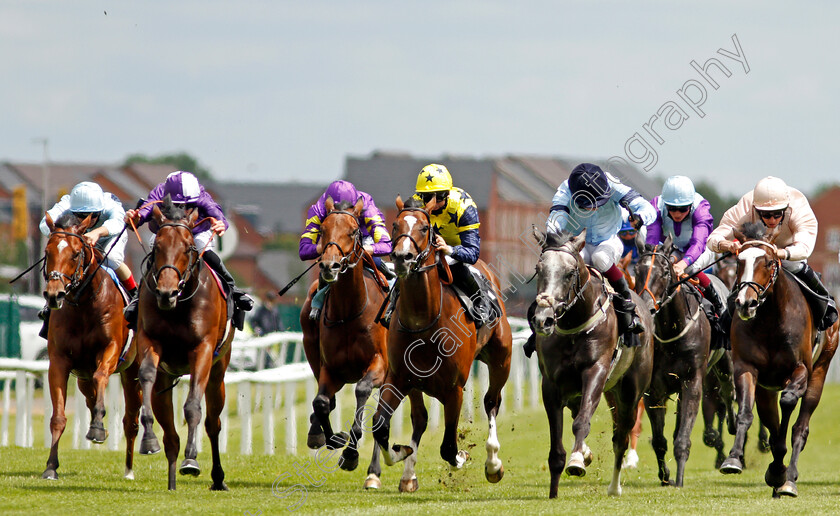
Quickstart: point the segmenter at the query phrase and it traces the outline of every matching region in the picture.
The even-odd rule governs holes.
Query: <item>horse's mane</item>
[[[171,221],[178,221],[186,218],[186,209],[182,206],[171,202],[171,198],[167,195],[162,204],[160,209],[165,218]]]
[[[741,226],[740,231],[746,239],[751,240],[763,240],[766,234],[766,227],[763,223],[755,222],[757,223],[747,222]]]
[[[546,233],[546,237],[542,247],[547,248],[559,248],[573,238],[574,235],[568,232],[562,232],[558,233],[556,232],[550,231]]]
[[[341,201],[339,202],[334,204],[334,210],[348,211],[354,207],[355,203],[350,201]]]
[[[418,208],[425,209],[425,203],[423,201],[412,196],[407,200],[406,200],[404,204],[404,208]]]
[[[78,225],[82,222],[72,211],[67,211],[60,216],[55,222],[55,227],[58,229],[68,229],[74,226]]]

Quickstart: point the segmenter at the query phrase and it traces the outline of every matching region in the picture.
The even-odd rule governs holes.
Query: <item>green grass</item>
[[[472,457],[462,471],[451,472],[438,454],[442,430],[427,432],[421,444],[417,472],[421,490],[413,494],[399,494],[396,489],[402,466],[383,467],[383,488],[376,493],[361,490],[372,442],[366,435],[359,469],[351,473],[337,470],[324,476],[322,487],[312,487],[305,479],[294,474],[295,465],[313,457],[307,449],[294,456],[284,455],[282,436],[277,439],[277,456],[240,455],[237,434],[232,432],[223,461],[230,493],[209,492],[210,447],[206,443],[198,459],[204,470],[199,478],[178,477],[178,491],[166,492],[166,463],[162,455],[135,457],[136,481],[123,480],[123,452],[112,452],[100,447],[87,451],[69,449],[72,436],[66,431],[60,450],[59,480],[52,482],[39,479],[47,457],[47,449],[0,448],[0,514],[84,513],[129,514],[145,513],[258,514],[282,514],[297,498],[297,493],[284,500],[272,495],[272,483],[282,473],[293,473],[277,487],[282,491],[296,484],[306,485],[305,500],[296,512],[300,514],[501,514],[700,514],[837,514],[840,510],[840,450],[837,446],[840,413],[834,410],[840,401],[840,385],[829,385],[812,423],[809,443],[800,460],[799,498],[771,500],[771,489],[764,484],[763,474],[770,457],[756,452],[756,428],[751,429],[747,452],[747,470],[740,476],[724,476],[713,469],[714,452],[702,444],[700,417],[694,431],[692,454],[687,466],[686,487],[679,490],[659,486],[647,419],[639,442],[640,468],[624,473],[624,496],[615,499],[606,495],[612,467],[611,435],[605,401],[599,406],[588,441],[596,457],[585,478],[561,478],[559,499],[547,500],[549,479],[546,463],[548,443],[546,416],[542,410],[505,411],[499,419],[499,435],[506,474],[501,484],[489,485],[483,475],[485,424],[481,418],[461,424],[461,447],[470,449]],[[563,436],[567,451],[573,444],[568,416]],[[255,430],[254,451],[262,451],[261,430]],[[674,425],[672,413],[666,428],[670,437]],[[275,418],[279,428],[285,424],[281,417]],[[668,454],[673,476],[676,467]],[[301,425],[300,438],[305,439],[305,429]],[[43,441],[36,431],[36,444]],[[728,447],[733,437],[725,436]],[[36,418],[36,430],[43,428]]]

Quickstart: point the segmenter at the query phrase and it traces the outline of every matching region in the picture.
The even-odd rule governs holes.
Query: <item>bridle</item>
[[[757,296],[758,307],[764,302],[769,293],[768,292],[775,282],[778,277],[781,262],[779,258],[775,256],[776,246],[762,240],[752,240],[743,243],[736,255],[744,251],[746,245],[752,246],[757,245],[765,246],[775,253],[772,266],[773,270],[771,276],[766,284],[762,285],[753,281],[738,281],[733,288],[733,294],[736,295],[745,287],[749,288],[755,292]]]
[[[657,250],[658,245],[651,250],[640,254],[639,261],[641,262],[643,258],[650,256],[650,260],[643,288],[643,292],[648,293],[653,301],[655,307],[650,311],[655,316],[662,308],[665,305],[675,298],[682,288],[679,283],[670,261],[670,255]],[[664,292],[664,296],[661,301],[657,300],[649,285],[652,271],[653,271],[656,257],[662,257],[668,265],[666,268],[668,272],[669,280]],[[672,287],[677,284],[676,288]]]
[[[357,222],[357,228],[354,237],[354,242],[353,247],[350,252],[345,253],[340,244],[334,241],[329,241],[324,246],[320,256],[331,246],[335,246],[341,256],[339,263],[340,265],[339,274],[345,273],[348,269],[352,269],[356,267],[363,256],[364,249],[362,243],[360,230]],[[326,220],[332,215],[339,214],[350,216],[354,220],[358,220],[356,214],[343,210],[335,210],[330,212],[326,215],[321,223],[323,225]]]
[[[427,236],[426,244],[422,250],[418,242],[408,233],[402,233],[395,238],[392,243],[392,249],[396,249],[397,243],[400,239],[405,238],[409,239],[414,246],[418,253],[417,257],[411,261],[412,265],[409,268],[409,274],[424,272],[436,266],[439,260],[437,256],[434,263],[427,265],[423,265],[430,253],[436,249],[433,238],[433,228],[430,226]],[[399,211],[397,218],[404,212],[417,212],[425,214],[427,222],[431,220],[430,214],[424,208],[409,207],[405,207]]]
[[[65,290],[68,295],[74,291],[83,281],[89,269],[95,262],[93,248],[84,238],[83,236],[75,233],[63,231],[53,231],[50,236],[51,239],[54,235],[71,236],[79,239],[82,244],[82,248],[74,254],[72,259],[76,264],[73,274],[69,276],[61,271],[56,270],[52,270],[47,274],[46,267],[47,260],[45,259],[43,263],[42,272],[45,282],[56,280],[61,282]],[[87,264],[84,263],[87,250],[89,252],[90,258]],[[77,296],[77,300],[79,292],[76,292]]]
[[[153,291],[157,289],[160,274],[165,270],[170,269],[174,270],[178,278],[177,294],[180,298],[189,280],[196,276],[195,269],[201,261],[199,252],[193,240],[185,252],[189,255],[189,262],[187,267],[183,272],[175,266],[167,263],[157,269],[154,273],[150,275],[151,283],[150,287]],[[192,237],[192,228],[186,224],[169,222],[168,223],[159,224],[158,235],[162,229],[167,227],[180,228],[187,230],[188,234]],[[151,251],[144,259],[145,264],[144,267],[148,274],[152,270],[154,262],[155,250],[156,246],[154,246]],[[181,300],[186,300],[194,296],[199,287],[196,287],[190,295]],[[156,244],[158,240],[156,237]]]
[[[569,249],[569,244],[566,243],[556,247],[547,247],[542,250],[543,254],[547,252],[560,252],[568,254],[575,260],[576,266],[573,273],[574,277],[574,283],[573,288],[568,291],[564,299],[555,305],[554,309],[556,321],[561,318],[582,298],[585,288],[591,280],[592,274],[587,271],[587,279],[581,284],[581,275],[579,265],[577,261],[578,257],[578,253]]]

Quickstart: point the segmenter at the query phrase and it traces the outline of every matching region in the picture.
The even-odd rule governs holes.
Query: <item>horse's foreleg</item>
[[[734,443],[729,455],[721,466],[720,471],[725,474],[742,473],[744,465],[743,458],[747,432],[753,421],[753,410],[755,399],[756,376],[754,370],[737,370],[735,380],[736,392],[739,408],[737,419],[737,428]]]
[[[416,476],[415,467],[417,460],[420,441],[427,427],[428,419],[428,413],[424,402],[422,393],[418,390],[414,390],[409,393],[409,397],[411,404],[411,413],[412,433],[410,446],[411,453],[404,459],[404,470],[400,482],[399,488],[400,492],[414,492],[420,487]],[[401,448],[405,449],[410,447],[402,446]]]
[[[205,420],[205,428],[211,445],[212,463],[211,478],[213,482],[210,489],[214,490],[227,491],[228,488],[224,481],[225,475],[220,461],[219,436],[221,429],[220,415],[224,407],[226,396],[224,378],[226,365],[220,360],[212,367],[205,394],[207,413]],[[272,407],[264,407],[266,411]]]
[[[154,419],[152,408],[152,402],[157,375],[157,368],[159,363],[160,357],[151,347],[146,347],[139,369],[139,379],[142,395],[142,406],[141,410],[140,421],[143,427],[143,439],[142,437],[139,451],[141,455],[156,454],[161,450],[153,429]]]
[[[677,472],[674,487],[683,487],[685,466],[690,454],[691,444],[691,433],[695,423],[700,403],[702,388],[702,379],[706,375],[702,367],[696,370],[695,377],[682,382],[682,391],[678,402],[679,424],[675,429],[674,436],[674,454],[677,464]]]
[[[463,387],[456,385],[450,390],[449,397],[443,402],[444,408],[444,413],[445,427],[443,439],[440,448],[440,454],[443,459],[450,464],[451,469],[460,469],[465,463],[468,456],[467,452],[458,449],[457,436],[457,429],[463,398]]]
[[[720,396],[720,389],[716,374],[709,373],[705,377],[703,383],[702,414],[704,425],[703,442],[706,446],[714,448],[717,453],[715,461],[715,469],[719,468],[725,458],[723,453],[722,426],[726,416]],[[715,428],[715,417],[718,416],[717,428]]]
[[[391,450],[389,447],[390,421],[392,416],[402,401],[405,395],[396,387],[391,383],[394,379],[388,375],[384,384],[380,387],[379,394],[379,399],[376,412],[374,416],[372,433],[377,445],[380,447],[386,465],[391,466],[397,462],[404,459],[410,453],[410,450],[406,452],[403,447],[394,447],[398,450]]]
[[[574,416],[572,431],[575,437],[575,442],[566,468],[567,474],[575,476],[584,476],[586,472],[586,456],[589,449],[584,442],[590,431],[591,425],[591,419],[600,401],[606,379],[606,369],[597,364],[582,372],[582,389],[578,411]]]
[[[651,432],[652,434],[651,443],[657,458],[658,474],[660,481],[662,485],[670,485],[670,472],[666,464],[665,457],[667,452],[668,444],[667,440],[664,434],[665,416],[667,405],[667,397],[660,392],[656,394],[650,393],[644,395],[645,405],[646,411],[651,424]]]
[[[485,445],[487,454],[485,465],[485,478],[492,483],[497,483],[503,478],[504,474],[503,464],[498,455],[500,448],[497,431],[496,417],[501,407],[502,398],[501,393],[509,375],[510,365],[510,353],[503,354],[510,349],[504,346],[499,346],[500,353],[491,354],[487,362],[490,380],[488,390],[484,398],[484,408],[488,418],[488,438]]]
[[[65,407],[69,372],[69,365],[64,360],[51,358],[48,371],[48,381],[53,411],[50,421],[50,429],[52,437],[50,452],[46,467],[42,475],[42,479],[58,480],[57,470],[59,466],[58,453],[59,441],[66,427]]]
[[[770,450],[773,454],[773,458],[765,473],[765,482],[775,490],[784,483],[786,470],[784,460],[787,450],[785,442],[785,433],[780,424],[778,401],[778,393],[758,386],[756,390],[756,407],[760,422],[766,427],[769,433]]]
[[[612,478],[608,488],[608,495],[617,496],[622,495],[621,480],[621,472],[623,459],[629,444],[629,438],[637,419],[637,412],[638,402],[641,395],[641,389],[634,384],[634,378],[629,378],[621,382],[619,389],[603,393],[610,407],[613,419],[613,433],[614,465]]]
[[[168,490],[176,490],[176,462],[180,449],[180,439],[175,427],[173,406],[171,390],[174,379],[167,374],[161,374],[157,379],[153,387],[157,394],[153,393],[151,402],[154,412],[163,431],[164,449],[168,464]],[[146,393],[144,388],[144,408],[146,403]]]
[[[559,479],[565,466],[566,452],[562,443],[563,417],[563,406],[559,391],[554,383],[546,377],[542,378],[542,394],[544,407],[547,415],[549,426],[550,448],[548,460],[550,475],[550,498],[556,498],[558,494]]]
[[[104,426],[104,417],[106,412],[105,397],[110,375],[116,368],[117,357],[107,354],[98,358],[98,367],[94,374],[91,382],[93,388],[92,407],[90,407],[91,415],[91,422],[86,438],[96,444],[102,444],[108,438],[108,433]],[[111,348],[117,348],[116,344],[113,342]]]
[[[134,444],[139,430],[138,420],[142,401],[139,383],[137,379],[139,370],[139,366],[135,362],[120,374],[125,404],[125,413],[123,419],[123,426],[126,442],[125,478],[134,480],[133,464]]]
[[[200,467],[197,461],[197,442],[200,438],[198,425],[201,419],[201,401],[206,391],[213,362],[213,353],[214,345],[212,341],[205,341],[196,348],[191,366],[189,391],[183,408],[185,420],[188,428],[188,434],[185,449],[185,457],[178,471],[183,475],[199,476],[200,472]]]
[[[367,403],[375,385],[380,385],[384,377],[384,364],[381,357],[377,357],[362,378],[355,386],[356,408],[352,422],[348,445],[343,452],[340,467],[347,471],[354,471],[358,465],[359,459],[358,447],[363,434],[363,426],[367,418],[365,414],[369,411],[373,412],[376,407],[368,407]],[[370,480],[370,470],[367,481]],[[377,480],[380,473],[376,473]]]
[[[320,372],[318,393],[312,403],[313,411],[319,422],[324,434],[326,445],[330,450],[337,449],[344,447],[349,437],[346,433],[342,432],[338,434],[334,434],[329,417],[330,413],[334,407],[335,402],[334,397],[343,385],[339,385],[332,380],[327,369],[322,367]]]

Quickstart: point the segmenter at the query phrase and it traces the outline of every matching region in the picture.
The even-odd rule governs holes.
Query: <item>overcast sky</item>
[[[512,154],[607,158],[634,154],[652,173],[712,179],[723,191],[740,194],[765,175],[775,175],[808,193],[822,183],[836,180],[840,131],[839,10],[836,2],[688,2],[424,1],[252,1],[190,0],[142,2],[0,0],[0,160],[40,162],[44,150],[32,139],[48,137],[50,158],[55,161],[119,161],[131,153],[158,154],[186,150],[221,179],[327,181],[342,176],[345,155],[366,155],[377,149],[406,151],[416,155],[454,154],[479,156]],[[690,66],[692,59],[702,66],[714,56],[731,75],[712,65],[709,72],[718,90]],[[679,93],[697,101],[702,87],[707,97],[696,112]],[[671,129],[654,115],[669,112]],[[637,132],[640,138],[625,148]]]

